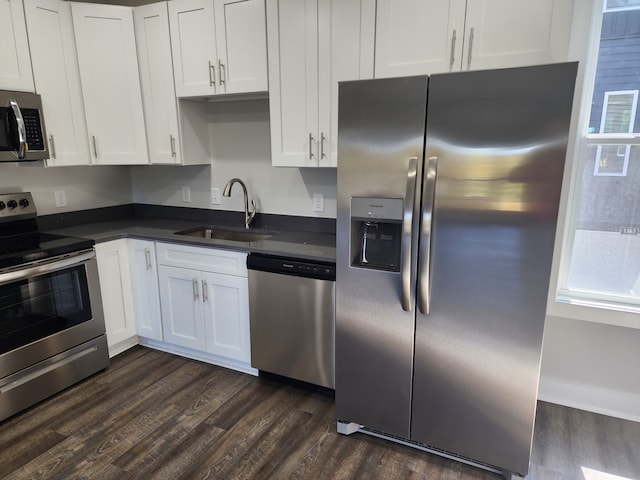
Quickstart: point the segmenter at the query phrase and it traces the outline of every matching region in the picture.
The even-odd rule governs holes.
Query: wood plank
[[[142,347],[136,347],[114,358],[109,369],[31,408],[0,423],[0,479],[7,479],[172,479],[242,478],[253,479],[386,479],[501,480],[499,475],[384,440],[358,433],[347,437],[337,433],[333,397],[273,378],[259,378]],[[640,478],[640,424],[541,402],[538,407],[533,452],[529,480],[572,480],[584,478],[583,467],[622,478]]]

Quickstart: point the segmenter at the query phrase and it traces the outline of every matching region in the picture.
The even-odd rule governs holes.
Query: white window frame
[[[603,0],[603,12],[611,12],[624,11],[635,10],[640,9],[640,5],[631,6],[623,7],[619,7],[607,8],[607,0]]]
[[[621,134],[604,134],[603,131],[605,127],[609,104],[609,97],[617,95],[632,95],[632,101],[629,126],[628,126],[626,134],[632,134],[635,126],[635,121],[638,99],[638,90],[620,90],[616,91],[606,91],[604,96],[603,107],[600,124],[600,134],[585,135],[590,139],[598,141],[605,135],[606,140],[619,137]],[[627,172],[631,146],[630,144],[618,143],[618,152],[621,146],[624,146],[624,158],[622,172],[600,172],[601,157],[602,149],[602,144],[598,142],[594,167],[594,176],[626,176]]]
[[[557,317],[635,328],[640,328],[640,304],[630,304],[626,298],[617,298],[611,295],[596,296],[589,293],[570,291],[566,288],[576,230],[578,205],[580,200],[581,182],[588,147],[594,145],[617,145],[621,144],[640,145],[640,135],[631,133],[623,134],[584,134],[588,131],[602,24],[604,0],[591,0],[584,8],[574,8],[568,59],[579,63],[571,126],[559,212],[558,223],[547,306],[547,315]]]

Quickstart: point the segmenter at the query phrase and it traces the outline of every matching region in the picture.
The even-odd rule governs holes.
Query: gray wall
[[[222,205],[210,205],[210,186],[222,189],[231,178],[240,177],[247,186],[250,199],[255,199],[259,212],[300,216],[336,218],[336,169],[271,167],[269,110],[268,99],[246,101],[214,102],[207,105],[212,156],[211,166],[170,167],[158,166],[131,167],[134,201],[140,203],[232,210],[240,211],[244,209],[243,196],[238,186],[234,187],[230,198],[222,197]],[[314,192],[324,194],[324,212],[312,212],[312,200]],[[190,186],[192,204],[182,202],[181,190],[183,186]]]
[[[132,202],[132,194],[129,168],[122,166],[101,166],[45,168],[41,162],[33,163],[0,163],[0,193],[10,193],[20,191],[31,191],[34,196],[34,201],[40,215],[126,204]],[[63,208],[55,207],[55,190],[65,190],[68,206]]]

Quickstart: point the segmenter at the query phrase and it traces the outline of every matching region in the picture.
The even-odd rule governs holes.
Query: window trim
[[[634,10],[638,10],[640,9],[640,5],[635,5],[623,7],[615,7],[607,8],[607,1],[609,0],[603,0],[603,4],[602,11],[604,13],[614,12],[627,11]]]

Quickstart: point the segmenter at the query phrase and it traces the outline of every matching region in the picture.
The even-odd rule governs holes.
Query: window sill
[[[636,305],[623,304],[604,301],[582,299],[559,294],[554,300],[549,301],[547,308],[547,315],[585,321],[622,327],[640,329],[640,307]]]

